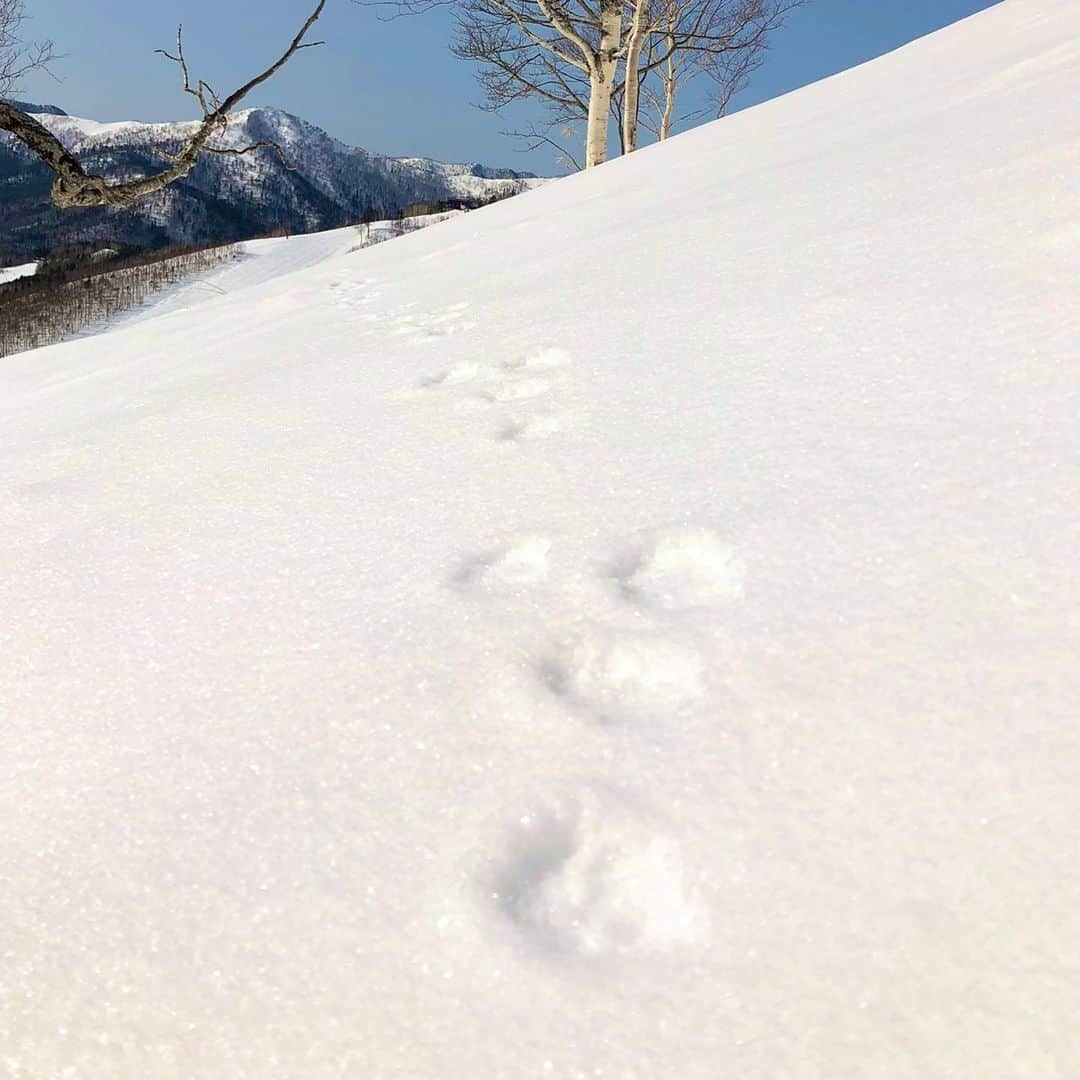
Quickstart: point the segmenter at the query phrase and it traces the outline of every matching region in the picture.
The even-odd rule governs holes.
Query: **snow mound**
[[[548,556],[553,543],[544,536],[522,536],[511,542],[500,545],[474,559],[468,560],[458,573],[457,580],[463,584],[475,584],[488,586],[521,584],[538,581],[544,578],[548,571]]]
[[[734,548],[709,530],[702,528],[681,528],[662,532],[639,550],[628,555],[616,572],[627,591],[647,604],[670,609],[683,609],[740,597],[743,592],[745,569]]]
[[[25,277],[34,275],[37,272],[38,263],[30,263],[12,267],[0,268],[0,284],[4,284]]]
[[[603,721],[629,717],[646,718],[655,713],[668,713],[700,698],[704,692],[704,669],[702,659],[694,649],[656,633],[593,626],[578,631],[559,646],[542,664],[542,672],[553,692],[587,708]]]
[[[525,818],[510,841],[508,857],[495,883],[494,898],[523,934],[540,948],[598,958],[628,956],[670,951],[693,944],[704,934],[708,917],[697,901],[677,842],[654,827],[647,817],[610,798],[591,791],[575,805],[546,810]]]
[[[447,369],[422,381],[422,386],[450,386],[472,381],[481,373],[481,366],[475,362],[465,361],[453,365]]]
[[[510,419],[499,429],[498,438],[502,441],[513,442],[525,440],[544,438],[558,433],[563,428],[563,422],[558,415],[547,413],[542,413],[535,415]]]

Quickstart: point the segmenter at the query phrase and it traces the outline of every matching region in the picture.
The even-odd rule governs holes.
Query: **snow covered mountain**
[[[52,174],[9,137],[0,137],[0,263],[21,261],[68,242],[153,244],[230,242],[275,231],[304,232],[337,227],[369,213],[384,218],[414,202],[460,199],[480,202],[521,190],[535,182],[526,174],[479,165],[445,164],[422,158],[397,159],[370,153],[337,141],[315,126],[280,110],[260,108],[238,112],[220,144],[235,147],[270,139],[286,149],[289,168],[273,153],[205,158],[187,180],[133,210],[56,212],[47,201]],[[162,152],[175,151],[195,129],[195,123],[97,123],[49,109],[37,116],[92,168],[111,176],[140,174],[160,166]]]
[[[355,252],[353,231],[270,242],[125,329],[0,361],[0,958],[0,1067],[13,1076],[109,1080],[398,1078],[716,1080],[1071,1080],[1080,1074],[1078,656],[1080,477],[1080,7],[1072,0],[1011,0],[868,65],[604,166],[381,246]]]

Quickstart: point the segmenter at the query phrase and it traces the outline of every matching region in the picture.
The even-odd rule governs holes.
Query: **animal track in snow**
[[[645,814],[613,798],[590,792],[576,804],[552,808],[522,819],[511,836],[507,853],[494,877],[492,895],[505,915],[540,948],[592,957],[620,957],[668,951],[700,940],[707,930],[707,918],[684,867],[679,843],[654,825]]]
[[[355,309],[374,302],[381,294],[373,288],[376,279],[364,279],[359,281],[337,281],[331,282],[329,287],[333,291],[337,304],[341,307],[348,309]]]
[[[545,346],[524,354],[518,359],[505,361],[497,368],[491,369],[473,361],[463,361],[422,380],[419,386],[430,389],[480,381],[481,385],[470,395],[459,397],[451,407],[456,411],[463,412],[485,407],[528,403],[550,394],[556,383],[544,374],[569,364],[572,358],[566,350]],[[520,412],[503,420],[493,434],[501,442],[516,442],[546,437],[562,430],[564,421],[548,409],[538,414]],[[419,333],[417,340],[434,339],[445,332],[437,325],[442,321],[455,319],[470,306],[467,301],[448,306],[431,321],[416,319],[410,314],[400,313],[396,330],[398,334]]]
[[[705,690],[705,666],[696,650],[649,631],[627,630],[591,625],[560,642],[540,664],[540,675],[554,693],[586,709],[599,721],[609,723],[669,714],[701,698]]]
[[[523,370],[538,370],[553,369],[565,366],[571,363],[572,359],[570,353],[559,347],[542,347],[526,354],[519,358],[504,362],[504,366],[508,371]]]
[[[501,441],[513,442],[547,437],[562,430],[563,422],[559,417],[553,414],[542,414],[538,415],[512,418],[501,427],[497,434],[497,438]]]
[[[525,584],[542,580],[547,574],[551,541],[541,536],[524,536],[467,561],[454,576],[458,584],[470,586],[477,585],[484,587]]]
[[[481,371],[479,363],[469,361],[457,363],[440,373],[422,380],[421,385],[427,387],[450,386],[469,382],[477,378]]]
[[[424,314],[417,314],[415,302],[400,305],[394,312],[390,313],[390,332],[400,337],[405,337],[417,343],[427,343],[437,341],[448,336],[475,328],[476,322],[463,320],[460,316],[472,305],[467,301],[461,301]]]
[[[650,606],[672,610],[680,610],[737,598],[743,594],[745,568],[732,547],[707,528],[677,528],[660,532],[624,558],[616,568],[615,575],[628,595]]]

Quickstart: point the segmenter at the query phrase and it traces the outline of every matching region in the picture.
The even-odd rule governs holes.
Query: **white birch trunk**
[[[676,65],[674,59],[674,48],[673,43],[669,38],[669,57],[662,77],[665,91],[664,107],[661,117],[658,137],[661,142],[669,137],[674,110],[678,79]]]
[[[622,30],[622,0],[600,0],[600,39],[599,48],[590,65],[590,96],[586,135],[586,169],[607,161],[607,146],[611,99],[618,59]]]
[[[625,65],[625,89],[622,137],[624,152],[629,153],[637,150],[640,100],[640,80],[639,61],[648,31],[648,17],[649,0],[636,0],[627,45]]]
[[[606,161],[609,116],[611,97],[611,82],[597,73],[590,77],[590,93],[586,137],[586,156],[585,167],[590,168]]]

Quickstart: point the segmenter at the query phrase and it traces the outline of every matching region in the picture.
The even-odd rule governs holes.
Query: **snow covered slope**
[[[770,1080],[1074,1078],[1080,1074],[1078,692],[1080,148],[1080,7],[1071,0],[1013,0],[872,64],[610,165],[388,244],[348,255],[103,336],[0,363],[0,692],[4,761],[0,776],[0,1069],[15,1078],[648,1078]]]
[[[331,257],[354,253],[367,246],[384,242],[399,235],[395,230],[416,231],[455,217],[464,211],[450,211],[445,213],[381,221],[324,232],[285,238],[270,238],[244,242],[236,246],[241,257],[173,287],[117,320],[128,325],[180,311],[190,312],[194,307],[222,296],[229,296],[229,303],[246,303],[248,292],[264,286],[278,278],[319,265]]]
[[[37,270],[37,263],[30,263],[17,266],[0,268],[0,284],[2,284],[35,274]]]

